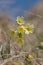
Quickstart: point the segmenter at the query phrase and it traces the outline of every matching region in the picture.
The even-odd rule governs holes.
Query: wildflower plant
[[[17,44],[20,45],[21,45],[22,50],[20,50],[24,52],[25,50],[25,44],[24,40],[25,42],[24,38],[25,34],[27,35],[31,33],[33,33],[34,29],[34,25],[29,23],[25,25],[25,21],[23,16],[20,17],[19,15],[16,19],[17,25],[17,29],[16,30],[10,29],[8,29],[7,34],[10,39],[16,39]],[[28,60],[29,58],[30,62],[28,61],[30,63],[31,63],[31,59],[33,59],[33,56],[32,55],[28,55]],[[27,60],[26,62],[25,64],[28,65],[26,64],[27,62]]]
[[[22,34],[20,35],[28,34],[33,32],[34,26],[31,24],[29,24],[25,26],[22,24],[25,24],[25,21],[23,16],[22,16],[18,18],[17,16],[17,20],[18,28],[18,33]],[[19,20],[19,18],[20,18],[20,19]],[[20,24],[20,22],[21,22],[21,23]]]
[[[15,37],[16,38],[16,42],[19,44],[21,44],[23,50],[24,46],[25,43],[24,42],[24,35],[27,34],[33,33],[34,27],[34,25],[29,23],[30,24],[26,24],[26,26],[24,26],[25,22],[24,17],[22,16],[20,17],[19,15],[16,19],[17,25],[17,29],[15,30],[9,30],[8,33],[11,38],[13,37],[14,38]]]

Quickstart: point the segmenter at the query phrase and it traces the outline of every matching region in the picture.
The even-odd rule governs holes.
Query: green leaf
[[[39,46],[37,47],[41,50],[43,50],[43,46]]]

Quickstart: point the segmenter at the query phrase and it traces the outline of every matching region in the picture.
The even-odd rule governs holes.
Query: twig
[[[22,52],[18,55],[15,55],[5,60],[4,61],[1,65],[3,65],[9,61],[10,59],[10,62],[13,58],[17,58],[23,56],[23,55],[29,53],[27,52]],[[34,58],[36,59],[32,59],[32,61],[35,60],[35,61],[38,60],[43,60],[42,58]]]

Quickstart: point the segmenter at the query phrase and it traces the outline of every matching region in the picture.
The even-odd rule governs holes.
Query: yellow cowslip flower
[[[16,32],[17,31],[12,30],[8,30],[8,34],[10,37],[14,37],[14,36]]]
[[[20,25],[24,24],[24,20],[23,16],[19,17],[21,16],[18,16],[16,22],[17,20],[17,24]]]
[[[20,33],[24,33],[25,31],[25,30],[24,26],[18,26],[18,32]]]
[[[28,54],[28,60],[32,60],[33,58],[34,57],[30,54],[29,56]]]
[[[27,34],[32,33],[34,28],[33,24],[27,24],[25,28],[25,33]]]

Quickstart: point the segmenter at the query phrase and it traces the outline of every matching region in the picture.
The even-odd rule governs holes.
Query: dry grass
[[[6,15],[1,15],[0,18],[0,54],[3,46],[4,50],[5,49],[7,44],[8,44],[8,41],[11,41],[9,42],[10,44],[10,55],[12,55],[8,58],[9,53],[7,56],[7,59],[4,60],[1,58],[1,53],[0,55],[0,65],[19,65],[20,64],[20,65],[24,65],[25,60],[25,56],[29,53],[30,54],[32,54],[33,51],[37,56],[33,58],[35,59],[32,59],[32,65],[43,65],[43,50],[36,49],[36,46],[41,45],[41,41],[40,43],[36,37],[36,35],[42,34],[43,36],[43,3],[41,3],[39,4],[34,8],[33,9],[31,12],[27,12],[25,16],[25,18],[27,22],[26,23],[30,22],[28,23],[33,23],[35,28],[34,33],[29,35],[26,35],[25,38],[25,51],[23,52],[21,52],[21,46],[17,44],[15,40],[13,39],[11,39],[7,36],[6,31],[11,28],[14,29],[12,28],[16,28],[15,23],[13,23],[9,22],[13,20],[9,19]],[[17,64],[19,63],[17,63],[18,59],[19,59],[20,63],[21,61],[22,63]],[[5,24],[5,27],[3,27],[3,24]]]

